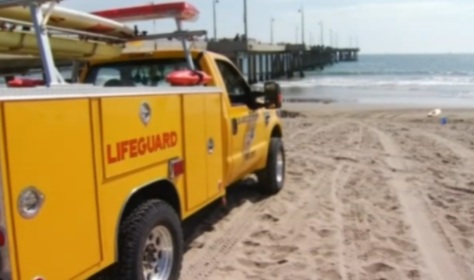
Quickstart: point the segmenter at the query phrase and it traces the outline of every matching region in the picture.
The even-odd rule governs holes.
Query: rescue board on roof
[[[88,32],[112,36],[128,38],[134,36],[134,29],[122,23],[85,12],[63,7],[55,5],[52,13],[47,24],[49,26],[64,28]],[[0,8],[0,17],[21,21],[31,22],[31,19],[29,7],[15,6],[14,7]],[[48,10],[49,4],[45,4],[41,6],[44,13]]]
[[[112,20],[120,22],[126,22],[158,19],[173,18],[183,21],[194,21],[198,19],[199,15],[198,9],[190,3],[182,2],[170,2],[172,3],[149,4],[145,5],[128,7],[113,9],[92,12],[92,14]]]
[[[50,37],[50,44],[52,52],[55,58],[80,59],[108,59],[120,56],[123,50],[122,46],[116,45],[112,45],[99,42],[89,41],[80,41],[72,38],[58,37]],[[14,31],[16,32],[0,31],[0,53],[22,55],[32,55],[36,56],[40,53],[34,32]]]

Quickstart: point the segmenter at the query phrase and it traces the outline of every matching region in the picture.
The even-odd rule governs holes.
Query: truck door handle
[[[215,145],[214,143],[213,138],[209,138],[209,139],[207,143],[207,149],[209,154],[212,154],[214,150],[214,145]]]
[[[233,119],[232,120],[232,134],[235,135],[237,134],[238,130],[237,120],[235,118]]]

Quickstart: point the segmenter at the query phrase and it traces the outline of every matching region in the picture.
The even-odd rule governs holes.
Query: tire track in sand
[[[274,202],[275,197],[271,197],[256,203],[247,202],[243,205],[236,208],[229,218],[228,224],[226,228],[221,228],[212,233],[214,236],[208,240],[209,244],[204,244],[203,248],[196,250],[190,254],[185,254],[181,279],[185,280],[190,279],[195,280],[206,279],[218,267],[223,256],[227,255],[248,233],[253,232],[254,226],[251,224],[256,221],[266,208]],[[339,123],[330,123],[316,128],[312,125],[309,127],[300,128],[292,136],[302,131],[306,132],[312,130],[311,136],[335,127]],[[302,133],[306,138],[309,133]],[[287,184],[286,188],[290,187]]]
[[[424,202],[417,194],[415,189],[411,189],[406,179],[407,178],[399,177],[392,178],[392,184],[396,192],[403,207],[406,218],[410,225],[424,260],[429,269],[430,274],[437,280],[454,279],[470,279],[460,274],[460,268],[457,264],[453,262],[453,255],[446,249],[446,244],[433,227],[430,217],[427,215],[428,211]],[[391,154],[400,154],[401,150],[392,138],[380,130],[374,127],[370,127],[373,132],[377,134],[385,150]],[[396,170],[406,170],[410,168],[405,162],[392,157],[386,159],[389,166]]]
[[[474,216],[470,210],[462,207],[463,201],[469,201],[471,198],[464,196],[462,191],[469,191],[469,182],[471,182],[472,175],[458,174],[453,170],[464,170],[467,172],[472,170],[474,156],[474,152],[460,143],[450,139],[422,129],[412,132],[420,137],[415,137],[423,146],[419,151],[428,155],[440,157],[447,162],[449,161],[452,165],[441,165],[442,170],[433,171],[437,173],[431,181],[424,178],[418,178],[413,182],[424,187],[420,191],[427,209],[433,218],[433,225],[448,244],[459,268],[460,274],[465,275],[465,278],[474,279],[474,268],[469,245],[465,246],[467,241],[472,238],[472,234],[468,233],[474,228],[470,222]],[[453,190],[460,192],[453,195],[457,198],[452,200]],[[434,147],[435,152],[427,147]],[[451,175],[442,175],[442,173],[447,173]],[[447,184],[444,180],[448,180]]]
[[[198,250],[195,255],[186,259],[183,265],[183,270],[181,274],[181,280],[191,279],[196,280],[203,279],[207,279],[208,275],[216,268],[219,263],[219,259],[224,255],[228,254],[232,249],[241,239],[245,232],[251,229],[251,223],[258,214],[263,211],[270,202],[270,200],[265,200],[257,204],[253,204],[248,202],[234,210],[239,212],[233,214],[232,220],[233,220],[227,229],[222,230],[219,234],[217,238],[212,238],[210,244],[204,244],[203,248]]]
[[[340,247],[339,247],[341,268],[342,280],[358,278],[356,271],[360,265],[357,258],[351,257],[349,262],[348,258],[352,250],[347,250],[344,245],[352,238],[348,236],[349,230],[343,216],[346,209],[357,206],[351,201],[345,205],[341,199],[343,190],[347,185],[354,171],[355,167],[353,164],[349,164],[345,175],[339,184],[332,184],[331,188],[334,203],[339,210],[335,211],[337,222],[340,227],[339,236],[338,234]],[[360,152],[363,142],[364,136],[364,132],[361,125],[356,122],[349,121],[349,124],[357,126],[357,133],[352,133],[351,142],[355,144],[355,150]],[[337,171],[341,171],[344,166],[343,164],[342,167],[337,169],[335,173],[335,179],[336,181],[338,176]],[[356,250],[354,242],[347,247],[351,247]],[[348,272],[348,268],[350,268]]]
[[[246,279],[273,279],[290,270],[292,279],[307,279],[308,275],[316,273],[315,268],[310,264],[315,262],[306,252],[311,249],[307,245],[316,238],[317,233],[331,231],[331,227],[320,228],[314,225],[314,222],[319,220],[318,212],[320,200],[319,194],[332,171],[325,168],[319,170],[317,174],[313,173],[298,185],[306,185],[299,190],[295,192],[293,197],[299,199],[292,201],[285,201],[281,199],[266,209],[264,213],[259,217],[258,226],[248,231],[242,243],[233,254],[223,257],[222,264],[217,273],[213,273],[211,279],[221,279],[225,273],[227,268],[231,267],[234,262],[240,263],[240,269],[244,271]],[[258,278],[264,273],[271,274],[266,278]],[[329,260],[324,259],[321,266],[327,265]],[[325,240],[330,239],[330,236],[325,236]],[[336,280],[339,278],[324,278]],[[235,268],[229,270],[234,272]],[[231,276],[237,277],[235,273]],[[308,240],[302,243],[301,240]]]
[[[337,235],[336,235],[338,247],[339,270],[341,275],[342,280],[348,280],[348,273],[346,267],[350,264],[346,259],[346,253],[343,246],[344,242],[344,223],[343,218],[339,209],[341,209],[344,207],[338,197],[338,193],[340,188],[346,185],[349,179],[351,173],[352,167],[350,166],[346,167],[343,163],[337,167],[332,178],[331,187],[331,196],[334,207],[334,217],[337,228]],[[346,168],[348,169],[345,175],[341,178],[342,171]]]

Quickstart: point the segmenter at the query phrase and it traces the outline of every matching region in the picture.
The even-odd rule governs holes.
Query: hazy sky
[[[337,36],[339,47],[349,46],[351,37],[357,37],[362,53],[474,53],[474,0],[296,0],[248,0],[248,11],[249,37],[268,42],[270,41],[270,18],[275,17],[274,30],[274,41],[301,42],[301,16],[298,12],[300,6],[304,5],[306,42],[320,43],[321,34],[318,22],[322,20],[324,27],[324,42],[326,46],[330,41],[329,30],[332,29]],[[233,37],[237,33],[243,33],[243,0],[219,0],[217,7],[217,29],[218,37]],[[131,0],[65,0],[62,5],[88,11],[148,3],[151,1]],[[188,29],[207,29],[209,38],[213,36],[212,0],[188,0],[200,10],[201,14],[197,22],[184,25]],[[161,20],[157,22],[156,32],[169,32],[174,26],[171,20]],[[153,29],[151,23],[139,23],[139,26],[148,29]]]

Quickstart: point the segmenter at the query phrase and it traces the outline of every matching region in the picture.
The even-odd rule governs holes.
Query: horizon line
[[[474,52],[430,52],[426,53],[420,52],[412,52],[414,53],[409,52],[405,53],[391,52],[381,53],[383,52],[377,53],[371,53],[359,52],[359,55],[474,55]]]

